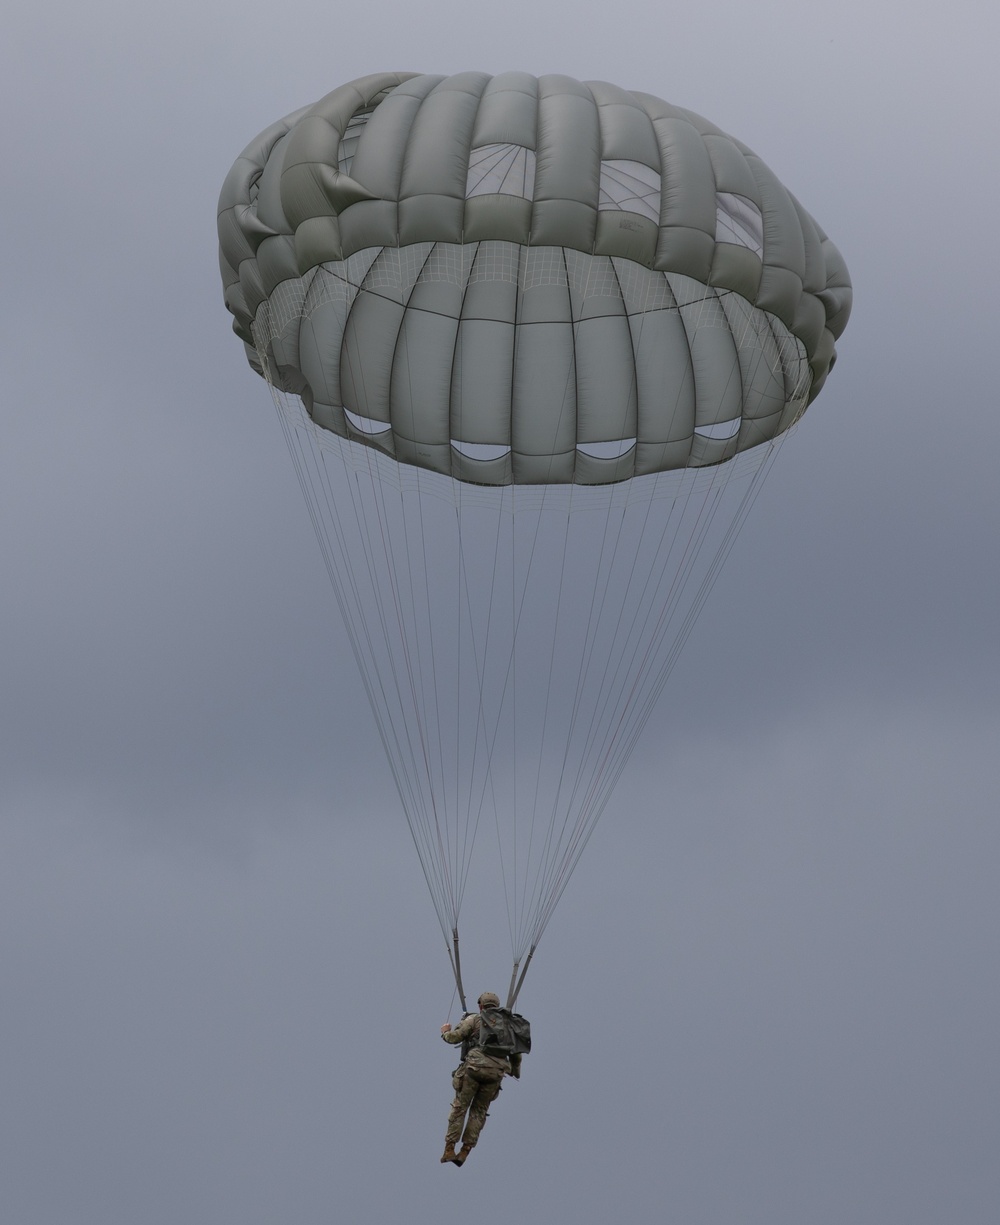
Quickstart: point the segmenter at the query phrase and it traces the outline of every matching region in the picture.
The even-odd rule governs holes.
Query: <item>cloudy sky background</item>
[[[409,1222],[670,1220],[690,1225],[987,1225],[999,1203],[998,764],[997,359],[998,11],[984,0],[949,5],[722,3],[695,9],[530,3],[331,6],[306,1],[67,5],[65,1],[8,16],[0,55],[6,240],[0,324],[5,369],[0,480],[0,955],[4,1049],[0,1082],[0,1198],[11,1225],[248,1225],[332,1221]],[[439,933],[265,387],[248,369],[221,302],[214,223],[218,188],[236,154],[266,124],[354,77],[381,70],[448,71],[558,71],[648,91],[704,114],[758,151],[843,250],[855,284],[855,310],[827,388],[788,443],[549,930],[521,1000],[537,1041],[522,1081],[504,1090],[473,1160],[461,1171],[439,1166],[452,1060],[435,1035],[453,994]],[[492,964],[466,973],[472,993],[495,985]]]

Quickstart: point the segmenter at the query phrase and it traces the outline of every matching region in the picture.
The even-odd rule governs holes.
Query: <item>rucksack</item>
[[[494,1054],[502,1056],[529,1053],[531,1048],[530,1024],[526,1018],[505,1008],[483,1008],[480,1014],[478,1045],[488,1054]]]

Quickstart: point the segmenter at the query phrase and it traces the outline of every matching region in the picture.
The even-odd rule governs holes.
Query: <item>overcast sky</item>
[[[987,0],[904,7],[886,0],[621,7],[549,0],[338,6],[308,0],[57,4],[8,13],[0,53],[5,242],[0,334],[5,369],[0,480],[0,982],[0,1217],[14,1225],[262,1225],[327,1222],[659,1221],[698,1225],[993,1225],[1000,1197],[997,815],[1000,733],[996,240],[999,10]],[[520,1003],[533,1022],[536,1049],[494,1108],[480,1147],[463,1170],[439,1166],[454,1061],[436,1035],[453,995],[439,932],[265,386],[249,369],[222,304],[214,231],[218,189],[235,156],[262,127],[346,81],[377,70],[461,71],[563,72],[650,92],[703,114],[757,151],[836,241],[853,275],[856,308],[826,388],[789,441],[543,942]],[[470,992],[500,987],[473,963]]]

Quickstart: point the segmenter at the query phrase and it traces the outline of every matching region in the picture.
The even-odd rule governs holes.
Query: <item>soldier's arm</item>
[[[510,1074],[515,1078],[520,1079],[521,1063],[522,1058],[521,1054],[516,1053],[509,1056],[510,1068]]]
[[[472,1034],[475,1028],[474,1024],[475,1014],[465,1018],[455,1027],[448,1027],[442,1026],[442,1038],[447,1042],[453,1044],[460,1043]]]

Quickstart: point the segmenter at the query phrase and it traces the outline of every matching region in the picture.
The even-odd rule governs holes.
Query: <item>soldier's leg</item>
[[[463,1149],[470,1149],[475,1146],[485,1122],[489,1106],[496,1098],[500,1091],[502,1078],[490,1078],[481,1080],[477,1083],[475,1092],[471,1099],[468,1111],[468,1117],[462,1137]]]
[[[453,1146],[458,1142],[461,1137],[466,1114],[478,1088],[478,1084],[468,1075],[468,1071],[464,1069],[453,1077],[453,1085],[457,1092],[451,1106],[446,1133],[446,1145]]]

